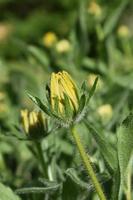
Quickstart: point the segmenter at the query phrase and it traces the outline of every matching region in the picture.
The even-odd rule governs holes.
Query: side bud
[[[41,113],[43,112],[39,112],[31,111],[31,112],[25,109],[26,110],[21,110],[21,123],[23,131],[26,133],[27,137],[29,137],[31,139],[39,139],[45,136],[47,131],[46,129],[47,127],[47,120],[43,114]]]

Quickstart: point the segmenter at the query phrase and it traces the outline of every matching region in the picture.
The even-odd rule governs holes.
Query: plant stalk
[[[98,180],[91,164],[91,162],[89,156],[86,152],[83,145],[82,145],[80,137],[77,132],[75,128],[76,127],[72,127],[72,134],[75,141],[81,157],[83,161],[83,163],[87,171],[89,176],[91,179],[94,186],[96,190],[97,194],[98,195],[100,200],[107,200],[100,184]]]
[[[48,178],[48,172],[47,174],[46,164],[44,158],[43,152],[41,144],[41,142],[36,141],[35,144],[37,152],[37,157],[38,155],[39,160],[42,170],[43,174],[45,178]]]

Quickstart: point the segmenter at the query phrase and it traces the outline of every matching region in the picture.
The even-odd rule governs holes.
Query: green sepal
[[[88,104],[96,89],[97,84],[98,80],[98,77],[96,77],[96,78],[91,89],[87,98],[87,104]]]
[[[28,94],[29,98],[42,110],[48,115],[51,116],[51,112],[49,108],[44,104],[43,104],[39,98],[37,97],[31,96],[33,95]]]
[[[64,107],[65,117],[67,118],[71,118],[73,114],[73,113],[70,103],[68,96],[64,93],[64,100],[63,104],[64,102]]]
[[[54,100],[54,111],[58,116],[59,112],[59,101],[58,97],[55,97]]]
[[[80,98],[79,103],[78,113],[76,114],[80,114],[82,112],[85,107],[86,103],[86,95],[84,94],[82,94]]]
[[[81,86],[81,93],[85,94],[86,93],[88,92],[88,89],[86,81],[84,81]]]

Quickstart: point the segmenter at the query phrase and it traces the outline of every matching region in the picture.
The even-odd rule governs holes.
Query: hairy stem
[[[89,156],[86,152],[83,145],[82,145],[80,137],[77,132],[75,127],[72,127],[72,134],[75,141],[81,157],[83,161],[83,163],[88,173],[89,177],[90,177],[95,188],[100,200],[106,200],[106,198],[103,191],[101,186],[98,180],[91,164],[91,162]]]

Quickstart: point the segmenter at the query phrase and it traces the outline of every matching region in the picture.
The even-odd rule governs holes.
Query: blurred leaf
[[[10,188],[6,186],[1,183],[0,184],[0,200],[20,200],[20,199]]]
[[[33,46],[29,46],[28,48],[29,52],[34,56],[35,59],[36,57],[37,61],[39,61],[43,66],[46,71],[50,71],[50,67],[49,69],[50,64],[49,59],[45,52],[38,48]]]
[[[133,74],[131,71],[129,74],[121,75],[117,74],[117,77],[114,73],[111,75],[111,79],[116,83],[123,87],[127,88],[131,90],[133,90]]]
[[[104,33],[104,37],[105,37],[113,31],[113,30],[116,26],[118,22],[119,18],[120,18],[122,13],[129,2],[129,0],[123,0],[120,2],[122,3],[118,5],[117,8],[113,9],[112,8],[112,12],[108,17],[104,25],[103,29]]]

